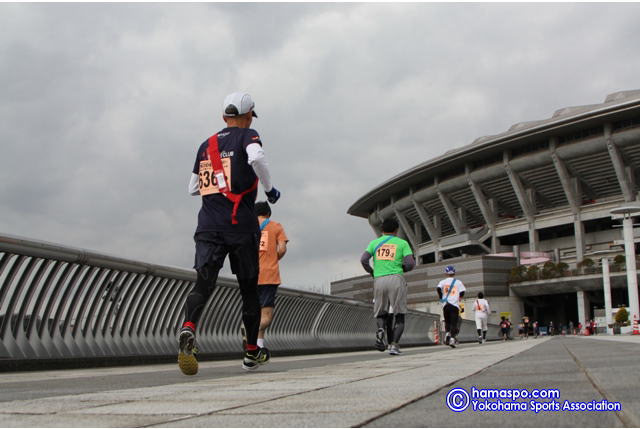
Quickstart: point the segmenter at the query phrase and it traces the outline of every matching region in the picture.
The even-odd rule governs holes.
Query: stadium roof
[[[446,152],[442,155],[424,162],[393,177],[374,188],[356,201],[347,211],[351,215],[367,217],[377,204],[395,194],[413,187],[417,189],[424,187],[425,179],[450,171],[452,167],[486,158],[488,153],[524,146],[559,134],[570,133],[601,123],[611,117],[615,117],[615,120],[623,120],[638,114],[640,107],[640,90],[614,92],[608,95],[603,103],[590,105],[567,107],[558,110],[548,119],[523,122],[512,125],[508,130],[502,133],[478,138],[468,145]]]

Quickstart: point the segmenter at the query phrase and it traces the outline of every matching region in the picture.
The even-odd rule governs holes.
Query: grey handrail
[[[4,234],[0,234],[0,360],[37,359],[90,358],[129,356],[170,356],[176,353],[176,334],[182,321],[182,307],[197,278],[193,270],[134,261],[93,251]],[[375,324],[370,303],[295,290],[280,288],[276,302],[276,317],[269,333],[269,346],[274,351],[334,350],[372,347]],[[219,278],[214,295],[204,310],[198,329],[198,340],[201,351],[213,355],[225,355],[240,351],[241,300],[237,284],[233,279]],[[410,310],[406,316],[406,328],[401,342],[405,345],[431,344],[437,315]]]

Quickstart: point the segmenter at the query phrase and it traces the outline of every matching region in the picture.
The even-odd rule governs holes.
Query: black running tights
[[[202,270],[204,273],[198,271],[196,283],[193,289],[190,293],[186,301],[185,308],[185,321],[190,321],[197,325],[205,306],[215,288],[219,270],[207,264]],[[239,287],[242,298],[242,317],[244,325],[247,331],[247,343],[250,345],[256,345],[260,321],[260,308],[258,299],[257,282],[257,278],[245,279],[238,278]]]
[[[443,307],[443,313],[445,324],[445,331],[450,333],[451,337],[456,337],[458,333],[458,329],[459,309],[455,306],[448,303]]]
[[[388,343],[398,343],[402,335],[404,330],[405,314],[392,314],[386,313],[381,315],[376,318],[377,324],[378,329],[385,329]]]

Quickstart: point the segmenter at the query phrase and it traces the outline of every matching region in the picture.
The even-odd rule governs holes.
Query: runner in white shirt
[[[451,347],[455,348],[457,333],[458,335],[458,322],[460,307],[460,300],[464,295],[466,289],[464,285],[460,280],[455,278],[455,267],[450,265],[445,268],[445,273],[448,277],[440,282],[437,286],[438,295],[443,306],[443,314],[445,322],[445,343]]]
[[[479,292],[476,300],[473,305],[473,307],[475,314],[475,319],[478,336],[478,342],[481,344],[486,342],[486,338],[488,317],[491,311],[490,308],[489,303],[484,297],[483,293]]]

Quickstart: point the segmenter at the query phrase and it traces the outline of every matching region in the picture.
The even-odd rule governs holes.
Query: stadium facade
[[[416,253],[419,265],[416,271],[408,275],[410,304],[414,308],[434,311],[438,309],[434,290],[444,265],[455,263],[461,280],[470,285],[470,297],[482,290],[495,304],[495,322],[500,312],[507,312],[516,320],[524,313],[545,323],[553,320],[557,324],[587,320],[594,317],[594,311],[602,302],[602,275],[597,279],[586,279],[597,275],[599,261],[625,253],[620,222],[612,218],[611,210],[625,203],[637,203],[639,199],[640,169],[640,90],[615,92],[606,97],[603,103],[558,109],[549,119],[517,123],[504,133],[479,138],[469,145],[450,151],[407,170],[376,187],[357,200],[348,210],[349,214],[367,219],[374,232],[379,235],[382,219],[394,216],[400,223],[400,235],[409,241]],[[370,300],[371,280],[365,276],[332,283],[332,294]],[[515,284],[514,267],[536,265],[542,269],[545,262],[567,265],[554,274],[547,273],[544,282],[532,275]],[[614,306],[628,304],[623,277],[613,269],[612,280]]]

